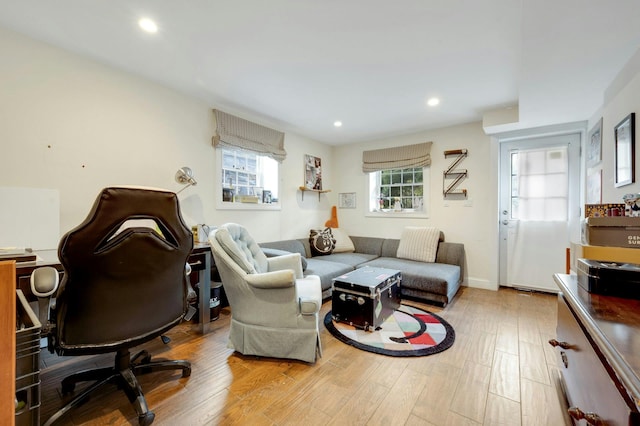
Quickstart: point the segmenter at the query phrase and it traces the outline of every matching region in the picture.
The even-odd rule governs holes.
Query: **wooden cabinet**
[[[576,275],[557,275],[553,277],[562,291],[558,296],[558,315],[557,338],[549,342],[558,351],[563,386],[570,416],[579,424],[606,425],[640,425],[640,416],[638,406],[640,402],[640,381],[637,374],[640,369],[640,301],[596,295],[587,292],[577,285]]]
[[[1,355],[0,359],[0,418],[10,426],[15,424],[15,391],[16,363],[15,353],[16,335],[16,294],[14,285],[15,279],[15,261],[2,261],[0,265],[0,350]]]

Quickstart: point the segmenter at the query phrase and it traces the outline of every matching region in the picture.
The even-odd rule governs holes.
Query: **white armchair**
[[[296,253],[275,257],[267,258],[245,228],[238,224],[228,223],[214,230],[209,237],[213,255],[231,310],[231,321],[228,347],[243,354],[270,357],[296,359],[313,363],[321,352],[321,344],[319,334],[319,311],[322,304],[321,280],[316,276],[303,277],[300,254]]]

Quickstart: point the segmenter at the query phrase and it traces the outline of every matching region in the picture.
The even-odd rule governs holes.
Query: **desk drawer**
[[[198,253],[193,253],[189,256],[188,261],[192,269],[192,271],[200,271],[205,269],[205,265],[206,253],[202,252]]]
[[[594,348],[561,294],[558,298],[558,312],[557,341],[571,345],[567,348],[556,347],[561,359],[560,367],[569,407],[579,408],[583,413],[596,413],[608,426],[621,425],[631,425],[636,424],[632,419],[636,418],[635,412],[631,410]]]

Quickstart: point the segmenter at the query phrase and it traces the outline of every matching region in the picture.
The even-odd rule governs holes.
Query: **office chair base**
[[[149,410],[143,393],[136,376],[162,370],[182,370],[182,377],[189,377],[191,373],[191,367],[189,361],[179,360],[171,360],[151,361],[151,357],[147,351],[142,351],[131,358],[128,349],[122,349],[116,353],[114,367],[110,367],[80,371],[69,376],[62,380],[62,393],[67,394],[74,391],[76,383],[87,381],[96,381],[76,396],[43,424],[48,426],[53,424],[74,407],[81,405],[89,399],[91,393],[107,383],[116,384],[118,388],[123,390],[134,407],[138,415],[138,422],[140,426],[150,425],[154,420],[155,414]]]

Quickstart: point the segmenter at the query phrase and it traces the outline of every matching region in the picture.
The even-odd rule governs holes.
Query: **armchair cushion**
[[[287,253],[277,257],[267,257],[267,263],[269,271],[279,271],[285,269],[292,269],[296,278],[302,278],[302,262],[300,261],[301,257],[299,253]]]
[[[238,265],[248,274],[267,272],[268,268],[268,264],[266,256],[244,227],[234,224],[226,224],[228,225],[215,234],[215,238],[233,260]]]
[[[271,258],[286,255],[291,254],[292,252],[284,250],[266,247],[261,246],[262,251],[266,255],[268,259]],[[305,271],[307,266],[307,262],[305,257],[301,256],[300,255],[300,259],[302,266],[302,270]]]
[[[255,288],[270,289],[292,287],[294,286],[295,278],[292,270],[282,270],[278,271],[275,271],[258,274],[247,274],[246,279],[247,284]]]

